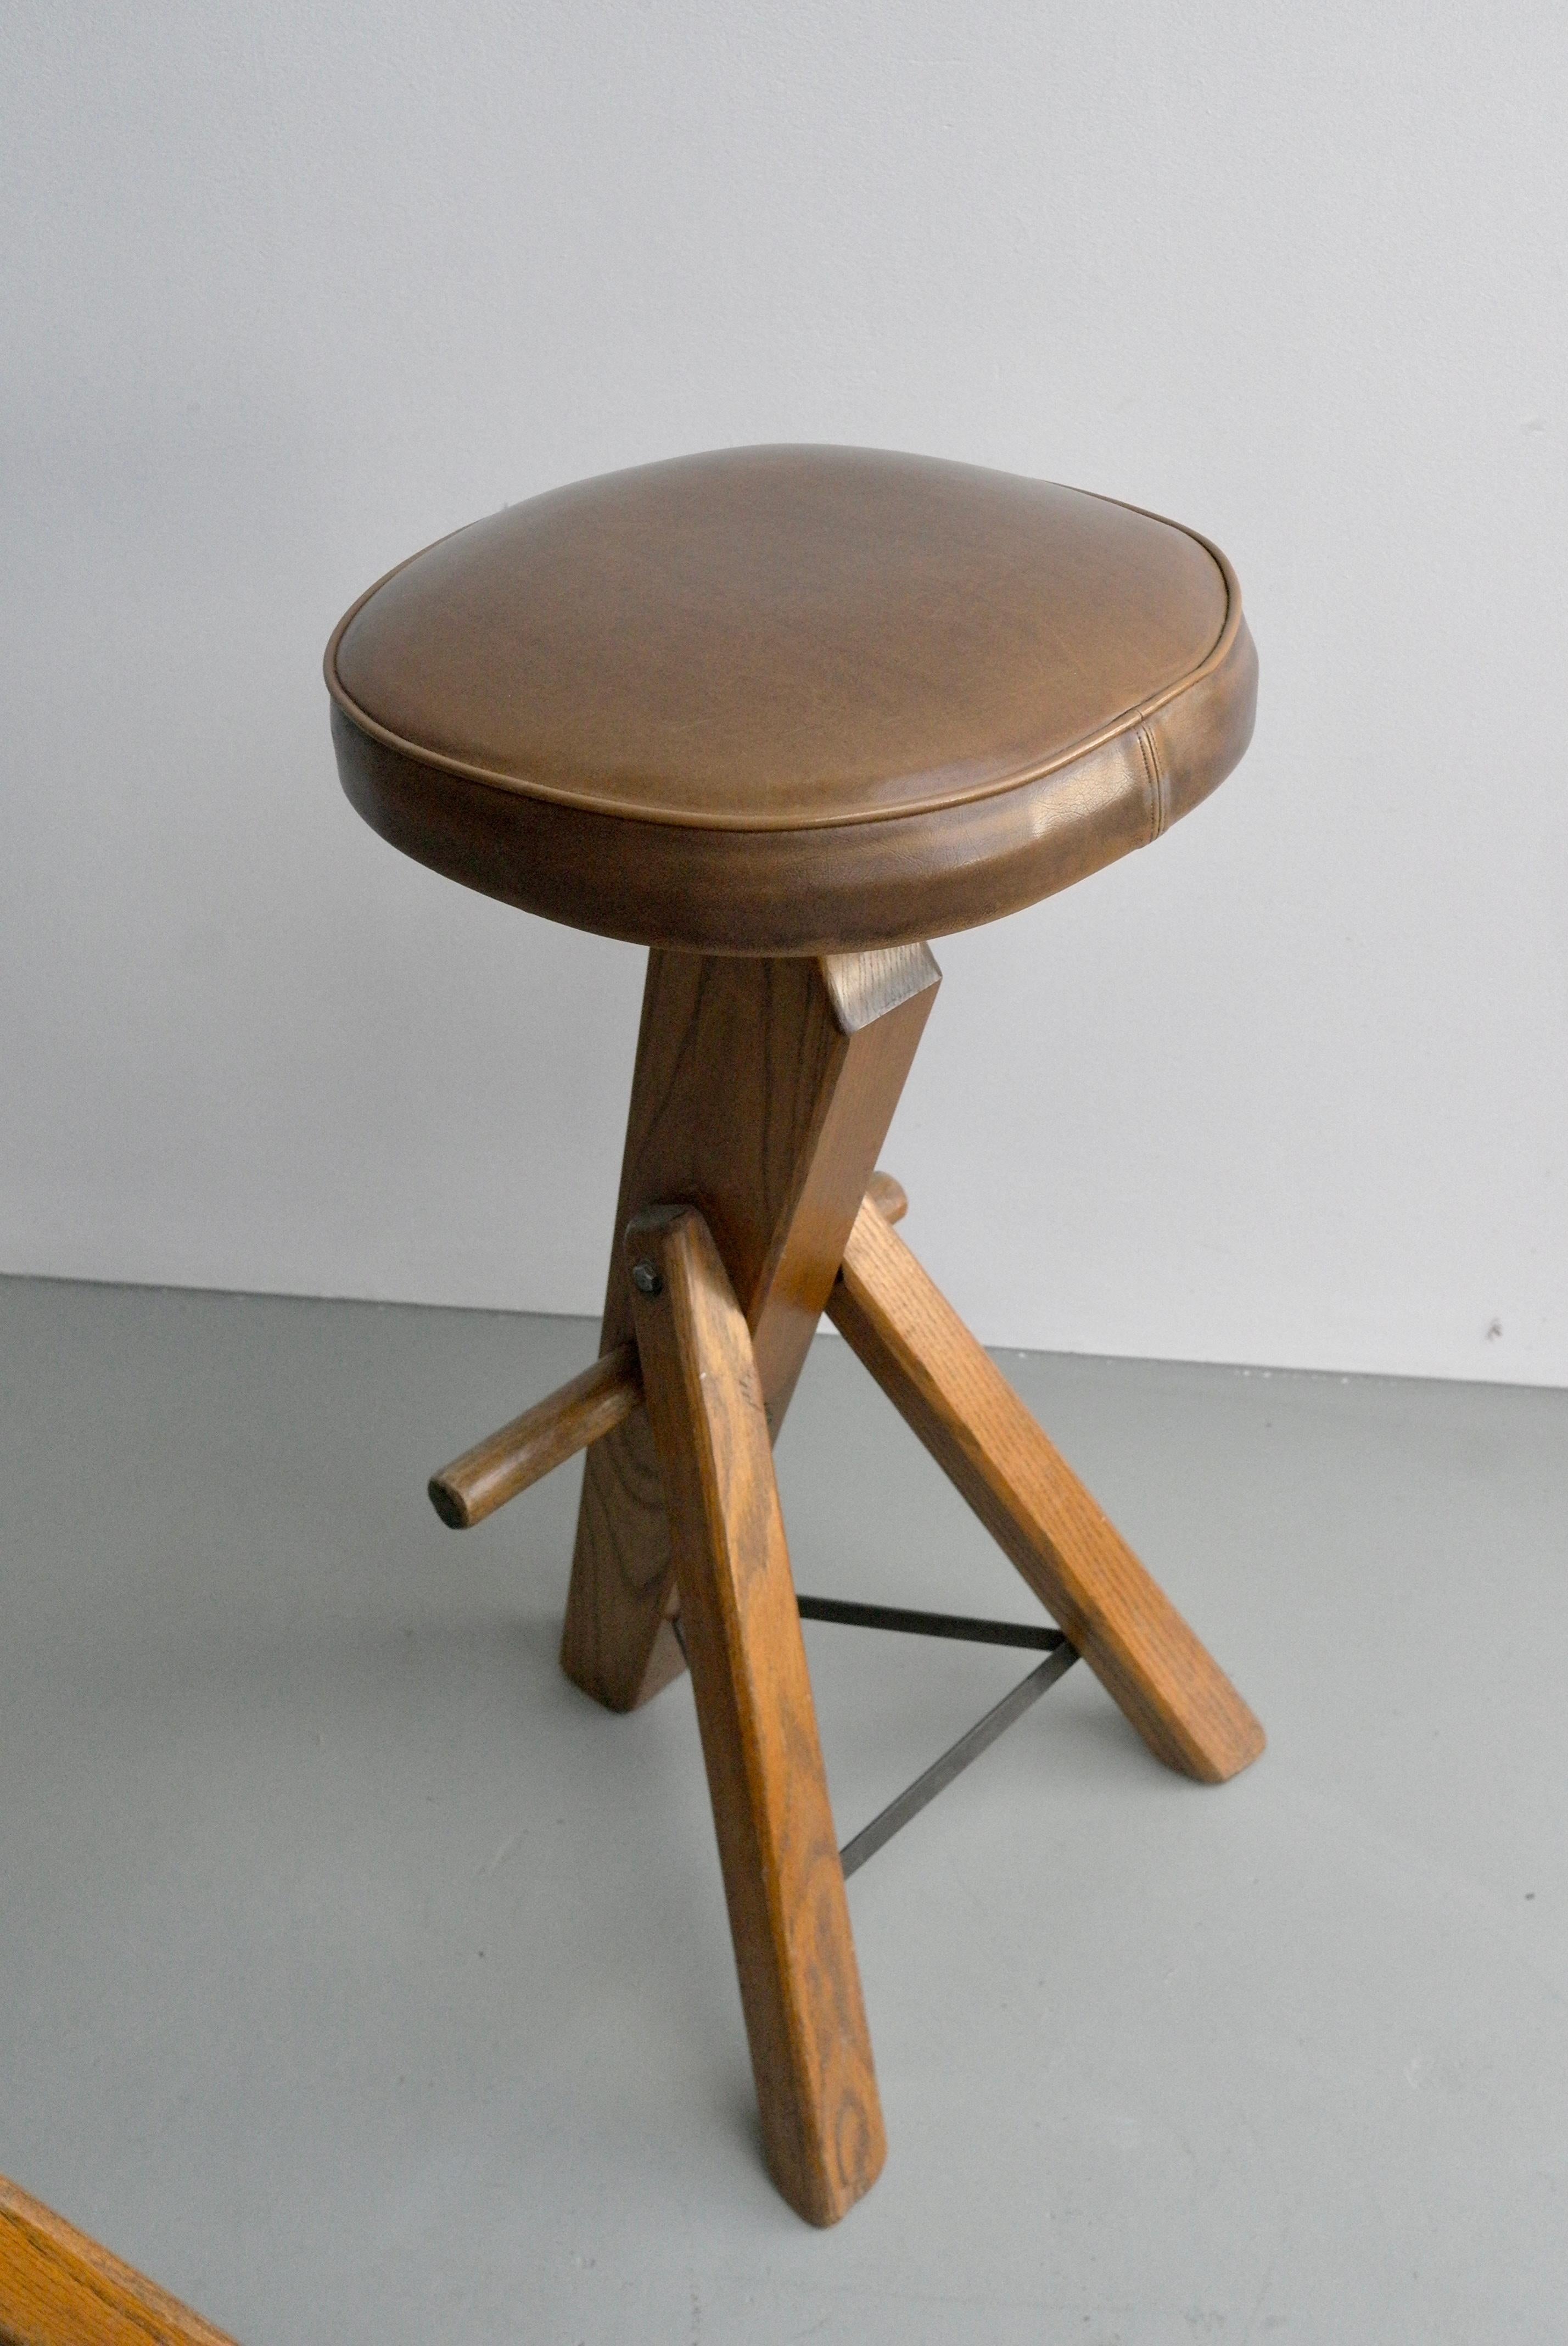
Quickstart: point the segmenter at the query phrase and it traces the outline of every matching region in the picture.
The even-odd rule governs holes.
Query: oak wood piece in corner
[[[0,2176],[0,2346],[236,2346],[233,2340],[4,2178]]]
[[[627,1234],[627,1263],[636,1267],[635,1317],[651,1424],[668,1498],[680,1602],[769,2170],[789,2205],[817,2225],[834,2223],[874,2182],[886,2156],[882,2121],[755,1357],[748,1328],[704,1219],[691,1208],[677,1208],[634,1219]]]
[[[1224,1781],[1249,1764],[1264,1749],[1264,1731],[1245,1702],[1052,1444],[1010,1385],[882,1216],[867,1209],[857,1218],[829,1310],[830,1317],[1158,1758],[1174,1769],[1206,1782]]]
[[[608,1353],[633,1333],[621,1237],[631,1217],[654,1202],[684,1199],[703,1211],[751,1333],[769,1424],[777,1435],[901,1090],[941,976],[928,948],[919,945],[812,959],[749,959],[656,951],[649,955],[600,1349]],[[594,1446],[586,1463],[560,1659],[569,1678],[608,1708],[624,1711],[650,1698],[685,1666],[668,1619],[674,1601],[668,1535],[652,1433],[639,1412]]]

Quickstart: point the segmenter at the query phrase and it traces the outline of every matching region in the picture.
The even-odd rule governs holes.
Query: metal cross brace
[[[842,1848],[840,1857],[844,1877],[851,1875],[989,1747],[1071,1668],[1079,1656],[1059,1629],[802,1596],[797,1599],[802,1619],[1043,1650],[1046,1658],[942,1756]]]

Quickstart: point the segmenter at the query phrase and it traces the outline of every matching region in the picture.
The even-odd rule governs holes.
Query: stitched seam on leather
[[[1032,787],[1079,763],[1125,733],[1139,716],[1139,708],[1128,709],[1038,765],[1030,765],[970,793],[918,800],[892,808],[772,823],[705,818],[691,812],[659,812],[612,800],[591,804],[568,790],[532,784],[521,777],[485,769],[453,755],[415,743],[385,726],[354,699],[337,672],[337,652],[351,625],[382,586],[420,556],[408,557],[359,597],[340,620],[328,643],[322,668],[329,693],[349,722],[368,738],[409,760],[505,793],[557,804],[574,812],[673,828],[748,833],[863,828],[871,824],[953,811]],[[1141,704],[1144,715],[1156,714],[1222,670],[1242,627],[1240,591],[1225,556],[1196,530],[1132,505],[1125,506],[1194,539],[1215,561],[1227,588],[1227,616],[1209,650],[1192,670]]]
[[[1151,796],[1151,827],[1148,843],[1152,843],[1164,832],[1168,818],[1166,781],[1158,753],[1157,743],[1148,724],[1142,723],[1135,729]]]

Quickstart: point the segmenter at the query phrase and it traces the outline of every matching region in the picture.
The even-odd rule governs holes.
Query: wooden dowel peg
[[[431,1478],[428,1487],[431,1502],[443,1523],[453,1529],[472,1528],[567,1459],[607,1434],[642,1406],[644,1397],[636,1343],[628,1341],[601,1356],[587,1370],[480,1442]],[[907,1194],[894,1177],[880,1170],[873,1174],[864,1195],[890,1225],[902,1219],[908,1209]]]
[[[903,1187],[893,1176],[879,1168],[872,1175],[865,1191],[866,1201],[874,1206],[886,1222],[891,1225],[900,1222],[908,1212],[909,1200]]]
[[[597,1359],[589,1368],[462,1455],[430,1479],[429,1496],[439,1516],[452,1528],[471,1528],[572,1455],[609,1433],[642,1405],[643,1391],[636,1344],[630,1341]]]

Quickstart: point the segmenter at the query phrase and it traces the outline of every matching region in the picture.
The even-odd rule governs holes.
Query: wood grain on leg
[[[703,1211],[752,1335],[769,1428],[777,1434],[930,1010],[941,973],[923,945],[816,959],[754,960],[654,951],[649,959],[600,1347],[608,1353],[632,1335],[631,1302],[619,1240],[633,1214],[658,1200],[685,1199]],[[666,1515],[651,1428],[640,1412],[596,1444],[586,1463],[561,1657],[566,1674],[598,1700],[623,1711],[647,1698],[685,1666],[668,1622],[674,1598]]]
[[[668,1499],[681,1606],[769,2170],[785,2198],[812,2223],[834,2223],[872,2184],[885,2158],[885,2142],[840,1866],[777,1492],[761,1383],[748,1328],[703,1218],[687,1207],[639,1217],[627,1230],[627,1260],[636,1270],[636,1325],[650,1421]]]
[[[855,1221],[829,1314],[1159,1759],[1201,1781],[1222,1782],[1249,1764],[1264,1749],[1264,1730],[1239,1695],[1049,1441],[1007,1382],[882,1216],[868,1205]]]

